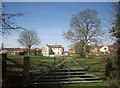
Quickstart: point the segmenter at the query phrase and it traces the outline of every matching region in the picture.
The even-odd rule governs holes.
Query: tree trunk
[[[120,78],[120,42],[118,45],[118,70],[119,80]]]
[[[29,56],[31,51],[31,47],[28,47],[28,56]]]

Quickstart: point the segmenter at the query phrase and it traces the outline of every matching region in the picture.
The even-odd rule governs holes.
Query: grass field
[[[92,56],[90,57],[85,58],[81,57],[82,58],[76,57],[64,57],[64,59],[60,57],[57,57],[57,60],[55,62],[57,62],[57,64],[62,62],[62,61],[67,59],[70,58],[71,58],[77,62],[78,64],[77,66],[73,66],[70,68],[85,68],[91,71],[92,71],[96,74],[100,76],[100,77],[104,77],[104,70],[105,66],[104,59],[101,57]],[[51,65],[52,66],[54,64],[54,57],[50,57],[38,56],[32,56],[34,55],[30,56],[30,63],[32,67],[32,69],[41,69],[41,67],[43,72],[44,69],[42,68],[47,68],[40,65],[41,64],[46,64],[47,62],[47,65]],[[9,58],[22,64],[23,64],[23,58],[26,56],[20,56],[8,55],[8,59]],[[96,72],[93,71],[98,71]],[[73,63],[72,61],[71,63]]]
[[[80,64],[81,65],[75,66],[77,67],[72,66],[72,68],[85,68],[89,70],[90,72],[87,74],[92,73],[93,73],[102,78],[104,78],[104,70],[105,66],[104,59],[102,57],[92,56],[91,57],[83,58],[84,57],[78,58],[80,57],[64,57],[64,59],[60,57],[59,56],[57,62],[60,63],[64,60],[69,59],[67,58],[71,58]],[[41,68],[41,71],[46,71],[47,67],[46,69],[45,63],[47,66],[51,65],[49,66],[53,66],[54,62],[54,57],[50,57],[36,56],[30,56],[30,60],[31,60],[30,62],[32,69],[36,69],[37,72],[37,69],[39,69],[39,72]],[[89,88],[92,86],[95,86],[91,88],[103,88],[103,86],[110,86],[108,82],[105,80],[101,81],[103,82],[97,83],[85,83],[73,84],[69,84],[61,85],[61,88],[80,88],[78,87],[83,88]],[[8,55],[8,59],[9,58],[18,62],[23,63],[23,58],[26,56],[20,56]],[[39,65],[41,64],[39,63],[44,64],[43,66]],[[35,71],[36,70],[31,70],[31,71]],[[90,86],[90,87],[86,87],[89,86]],[[72,64],[72,61],[71,62]]]

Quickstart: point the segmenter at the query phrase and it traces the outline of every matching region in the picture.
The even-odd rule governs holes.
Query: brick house
[[[102,46],[97,45],[95,46],[90,46],[89,51],[89,55],[98,55],[112,52],[114,50],[113,45],[110,45],[106,46],[102,45]],[[70,48],[68,52],[69,52],[70,55],[77,54],[77,49],[75,48]]]
[[[89,49],[89,55],[98,55],[112,52],[114,50],[113,45],[103,46],[105,45],[101,46],[94,46]]]
[[[77,49],[75,48],[70,48],[68,51],[70,56],[71,55],[72,55],[77,53]]]
[[[27,49],[25,48],[4,48],[4,49],[8,54],[15,55],[20,55],[21,52],[27,51]]]

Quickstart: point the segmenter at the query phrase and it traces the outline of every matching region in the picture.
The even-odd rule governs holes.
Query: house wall
[[[78,51],[74,48],[70,48],[72,49],[69,49],[68,53],[69,51],[69,54],[76,54],[76,51]]]
[[[100,52],[103,53],[104,53],[108,52],[109,54],[109,47],[108,46],[104,46],[100,48]]]
[[[89,51],[89,55],[98,55],[102,54],[111,53],[114,49],[112,45],[110,46],[99,46],[91,47]]]
[[[98,55],[100,52],[99,47],[93,47],[89,50],[89,54],[92,55]]]
[[[68,52],[64,52],[64,55],[67,56],[70,54]]]
[[[52,52],[53,51],[55,55],[62,55],[62,48],[52,48]]]
[[[45,56],[49,56],[49,47],[47,46],[43,46],[42,49],[42,55]]]
[[[62,47],[52,47],[52,48],[46,45],[42,47],[42,55],[45,56],[52,56],[52,57],[56,55],[63,55],[64,51],[63,53],[64,48]]]

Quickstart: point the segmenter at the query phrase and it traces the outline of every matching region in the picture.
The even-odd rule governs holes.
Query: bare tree
[[[71,20],[70,24],[70,28],[67,32],[63,33],[63,36],[67,39],[73,43],[78,43],[76,44],[81,43],[83,43],[79,45],[82,45],[83,51],[86,56],[87,54],[88,49],[87,49],[89,44],[94,43],[98,42],[97,41],[98,29],[99,31],[100,25],[100,18],[99,20],[97,12],[96,10],[92,10],[86,9],[88,10],[85,10],[81,12],[76,15],[75,14]]]
[[[115,86],[120,86],[120,81],[119,83],[120,79],[120,2],[113,2],[112,5],[114,7],[110,8],[113,10],[111,10],[112,14],[112,23],[111,21],[112,25],[112,28],[110,29],[110,33],[112,33],[112,37],[115,37],[115,41],[116,40],[114,44],[113,45],[114,49],[111,53],[107,55],[108,56],[104,58],[106,59],[105,62],[107,63],[105,67],[106,71],[105,69],[105,73],[107,77],[106,77],[109,82],[110,85]],[[111,65],[109,68],[110,63]]]
[[[116,70],[118,73],[118,77],[120,81],[120,1],[118,2],[114,2],[113,4],[113,8],[112,6],[113,10],[113,18],[114,18],[112,22],[113,26],[111,29],[111,31],[113,34],[113,35],[116,39],[116,43],[115,50],[116,50],[114,54],[114,58],[113,56],[114,60],[113,63],[115,63],[115,67],[117,67],[117,70]],[[117,60],[116,61],[116,59],[117,59]]]
[[[0,26],[1,24],[0,31],[0,35],[9,34],[13,31],[22,29],[26,29],[22,27],[17,24],[16,23],[14,20],[17,16],[18,17],[25,15],[21,13],[8,13],[4,11],[5,6],[3,4],[3,8],[0,8],[1,12],[0,10],[1,14],[0,12]]]
[[[28,49],[28,53],[30,51],[32,46],[38,45],[40,43],[40,39],[39,39],[36,31],[32,30],[24,30],[19,36],[18,43],[22,45],[23,46],[24,46]]]
[[[119,2],[113,3],[113,18],[114,18],[112,22],[113,26],[114,25],[111,31],[112,33],[113,31],[113,36],[114,36],[118,39],[117,43],[118,41],[120,45],[120,0]]]

